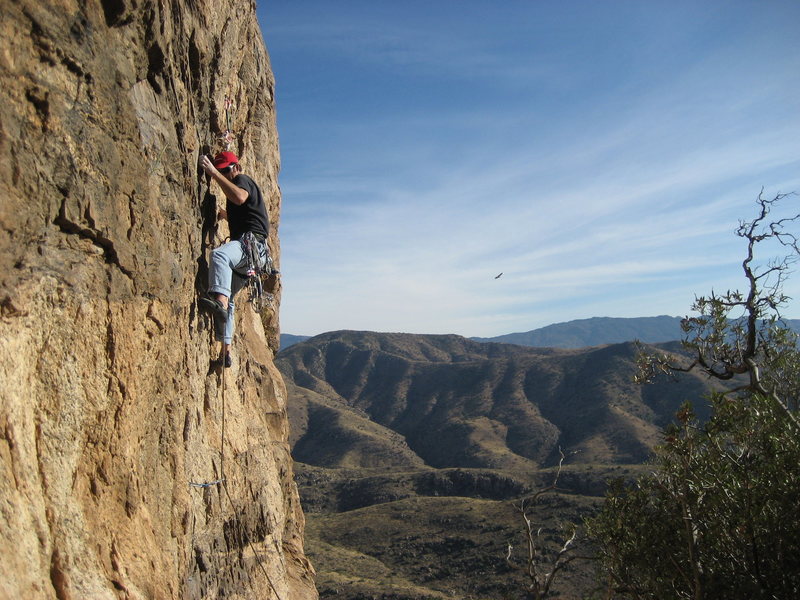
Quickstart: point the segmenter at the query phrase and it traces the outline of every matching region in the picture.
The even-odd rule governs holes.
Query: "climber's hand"
[[[212,163],[211,158],[207,155],[203,154],[200,158],[200,167],[209,175],[213,175],[217,170]]]

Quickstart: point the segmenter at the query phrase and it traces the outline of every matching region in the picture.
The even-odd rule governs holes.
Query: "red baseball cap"
[[[214,166],[218,169],[222,169],[227,167],[232,164],[238,164],[238,158],[233,152],[224,151],[219,153],[214,157],[213,162]]]

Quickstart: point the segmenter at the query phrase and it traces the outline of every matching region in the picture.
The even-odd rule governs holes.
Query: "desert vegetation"
[[[740,225],[736,234],[747,243],[742,267],[747,289],[697,298],[693,309],[700,315],[684,321],[684,345],[692,359],[680,364],[663,355],[644,354],[640,361],[642,379],[650,381],[657,375],[700,370],[713,379],[740,382],[730,390],[711,394],[712,415],[706,422],[699,421],[688,403],[677,414],[676,423],[667,427],[665,441],[656,450],[652,471],[631,484],[614,483],[599,514],[589,521],[589,531],[597,543],[601,569],[608,581],[608,597],[705,599],[710,598],[796,598],[800,592],[800,515],[797,500],[800,490],[800,431],[797,420],[797,401],[800,388],[797,336],[782,323],[781,310],[789,300],[782,288],[792,266],[800,256],[794,229],[800,214],[774,219],[771,213],[786,196],[767,199],[759,195],[757,217]],[[759,261],[756,250],[775,248],[781,253]]]

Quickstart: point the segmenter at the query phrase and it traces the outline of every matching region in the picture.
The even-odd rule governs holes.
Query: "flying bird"
[[[503,272],[501,272],[501,273],[494,277],[494,279],[499,279],[503,274]]]

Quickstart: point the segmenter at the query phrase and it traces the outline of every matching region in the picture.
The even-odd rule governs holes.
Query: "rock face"
[[[303,519],[292,474],[284,384],[271,359],[278,347],[279,282],[270,281],[274,304],[259,315],[241,298],[232,368],[223,373],[209,368],[213,339],[210,319],[198,311],[196,298],[205,289],[208,251],[226,232],[212,221],[223,196],[197,172],[199,153],[220,151],[225,143],[241,157],[243,169],[259,183],[270,209],[272,255],[278,261],[279,165],[271,70],[251,1],[227,0],[0,0],[0,85],[0,125],[0,447],[0,597],[77,599],[156,598],[316,598],[311,569],[302,549]]]

